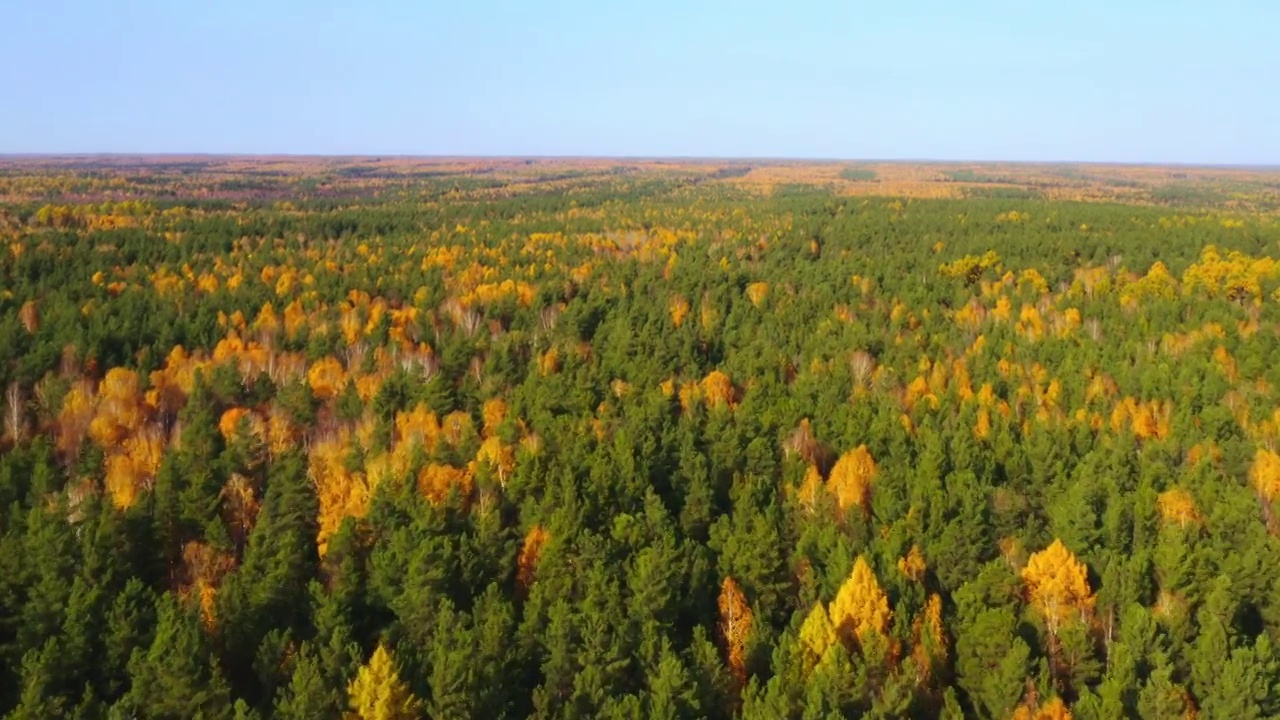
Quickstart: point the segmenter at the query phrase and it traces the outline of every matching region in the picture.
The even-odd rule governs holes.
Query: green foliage
[[[8,717],[340,718],[381,707],[438,718],[1004,718],[1061,697],[1076,718],[1259,718],[1280,716],[1276,639],[1280,634],[1280,412],[1280,223],[1263,212],[1273,180],[1183,178],[1154,187],[1102,168],[932,168],[946,199],[835,196],[786,164],[477,162],[473,165],[373,159],[354,162],[189,160],[96,168],[0,166],[0,713]],[[896,192],[900,166],[824,166],[816,176],[840,192]],[[1153,205],[1048,201],[1086,182]],[[841,592],[859,560],[859,588]]]

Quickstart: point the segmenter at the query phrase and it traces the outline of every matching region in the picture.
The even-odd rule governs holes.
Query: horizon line
[[[109,151],[56,152],[0,152],[0,162],[11,160],[71,160],[84,158],[105,159],[167,159],[190,158],[221,159],[308,159],[331,160],[421,160],[454,161],[464,160],[571,161],[686,162],[698,163],[731,162],[836,164],[841,163],[914,164],[1063,165],[1086,165],[1120,167],[1171,167],[1217,169],[1280,170],[1280,162],[1241,163],[1146,160],[1141,161],[1061,159],[981,159],[906,157],[874,158],[799,156],[769,156],[578,154],[446,154],[384,153],[207,152],[197,151],[131,152]]]

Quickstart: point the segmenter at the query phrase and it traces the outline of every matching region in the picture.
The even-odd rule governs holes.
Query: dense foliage
[[[734,183],[747,169],[545,167],[490,174],[442,166],[419,172],[335,163],[300,171],[217,172],[180,163],[107,169],[7,168],[0,189],[0,387],[5,388],[0,468],[0,712],[15,718],[596,718],[1259,718],[1280,716],[1280,263],[1280,224],[1260,213],[1046,200],[1032,195],[929,199],[843,197],[822,186],[781,185],[762,195]],[[833,168],[872,188],[868,170]]]

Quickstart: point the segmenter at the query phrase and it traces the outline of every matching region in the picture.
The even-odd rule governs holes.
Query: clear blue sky
[[[737,0],[447,0],[1,0],[0,5],[0,152],[146,152],[816,157],[833,158],[1072,160],[1280,164],[1280,0],[879,0]]]

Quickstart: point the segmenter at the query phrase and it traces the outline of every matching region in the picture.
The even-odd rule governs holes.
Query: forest
[[[0,158],[0,718],[105,719],[709,718],[754,720],[850,718],[1240,720],[1280,717],[1280,172],[1145,167],[558,160],[84,157]]]

